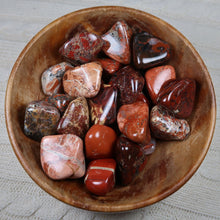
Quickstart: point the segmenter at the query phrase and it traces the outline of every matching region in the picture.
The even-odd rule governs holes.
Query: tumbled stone
[[[123,64],[129,64],[130,62],[131,51],[130,48],[130,44],[132,33],[132,31],[130,27],[123,21],[117,21],[112,27],[109,31],[102,36],[102,38],[104,41],[103,51],[107,54],[106,55],[119,62]]]
[[[156,65],[161,64],[168,60],[170,56],[170,47],[168,43],[150,35],[150,34],[146,32],[142,32],[135,35],[133,41],[133,61],[136,68],[140,69],[144,69],[155,66]]]
[[[65,42],[63,46],[59,49],[60,54],[69,59],[77,63],[86,63],[94,60],[99,52],[101,51],[103,44],[102,38],[96,35],[97,34],[90,33],[86,31],[81,31],[83,32],[77,33],[69,40]]]
[[[56,107],[49,103],[45,101],[34,101],[30,103],[29,103],[25,110],[24,129],[24,133],[29,137],[35,140],[40,141],[43,136],[49,135],[56,134],[56,128],[60,118],[60,113],[58,109]]]
[[[91,62],[89,63],[75,67],[74,69],[66,71],[66,72],[63,77],[63,85],[65,92],[69,95],[73,97],[84,96],[82,97],[90,98],[96,96],[100,90],[102,73],[102,69],[101,65],[95,62]]]
[[[78,136],[70,134],[64,134],[62,135],[56,135],[46,136],[42,138],[40,148],[40,154],[41,164],[44,171],[51,179],[57,180],[69,178],[74,179],[84,176],[85,172],[85,159],[83,151],[83,142]]]
[[[126,137],[135,142],[145,144],[149,142],[151,138],[149,126],[149,109],[148,104],[140,101],[132,104],[129,104],[121,106],[118,112],[117,119],[117,121],[119,129]]]
[[[110,84],[118,88],[120,101],[121,104],[128,104],[132,103],[136,101],[139,93],[142,92],[145,82],[144,78],[142,77],[140,73],[135,70],[130,66],[125,66],[125,67],[119,70],[116,74],[116,75],[111,78]]]
[[[139,101],[141,101],[147,103],[149,107],[149,101],[143,93],[142,92],[138,94],[137,97],[136,102]]]
[[[87,101],[84,97],[80,97],[71,101],[59,122],[57,128],[57,132],[60,134],[74,134],[82,138],[84,137],[89,128],[89,113]]]
[[[105,195],[113,189],[115,184],[115,175],[116,163],[114,159],[110,158],[106,159],[100,159],[92,161],[88,166],[86,174],[84,181],[86,188],[92,193],[96,195]]]
[[[62,62],[62,63],[57,64],[44,71],[41,76],[41,83],[43,92],[47,95],[50,95],[63,92],[62,82],[62,78],[65,72],[69,69],[73,68],[74,67],[70,64],[66,62]]]
[[[99,58],[101,59],[97,59],[97,60],[101,65],[104,71],[109,74],[113,74],[118,71],[121,66],[121,64],[115,60],[107,58]]]
[[[117,142],[115,148],[115,155],[117,166],[119,171],[118,176],[122,185],[126,185],[130,184],[137,175],[143,170],[145,166],[147,161],[147,157],[144,153],[144,151],[142,147],[126,138],[122,136],[117,139]]]
[[[93,124],[102,124],[108,125],[113,123],[116,121],[117,113],[117,88],[107,85],[104,85],[101,89],[97,96],[89,100],[90,111],[90,115],[91,121]]]
[[[170,65],[163,65],[165,66],[160,66],[152,68],[147,71],[146,70],[145,76],[147,88],[152,101],[155,105],[157,101],[158,94],[162,85],[169,80],[174,79],[176,79],[176,75],[174,67]]]
[[[64,113],[64,112],[68,106],[70,102],[73,98],[70,96],[66,94],[54,94],[54,95],[46,97],[45,100],[46,101],[54,105],[61,113],[61,114]]]
[[[163,84],[159,92],[157,102],[161,105],[171,110],[175,115],[175,117],[182,118],[186,118],[190,116],[192,112],[194,104],[195,99],[196,85],[195,80],[191,79],[182,79],[178,80],[170,80]]]
[[[175,118],[172,114],[172,112],[169,112],[166,108],[157,105],[152,108],[150,115],[150,127],[153,134],[155,138],[156,138],[164,140],[183,140],[189,135],[190,131],[190,127],[187,121],[183,119],[179,119]]]
[[[117,138],[117,136],[114,130],[111,128],[107,126],[101,125],[93,125],[88,131],[85,137],[85,146],[86,158],[90,160],[106,158],[111,158],[113,155],[113,148]]]

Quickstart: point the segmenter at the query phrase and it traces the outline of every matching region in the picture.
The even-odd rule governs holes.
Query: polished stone
[[[40,150],[40,154],[41,164],[44,171],[51,179],[57,180],[69,178],[74,179],[84,176],[85,172],[85,159],[83,151],[83,141],[78,136],[70,134],[62,134],[64,135],[59,135],[45,136],[41,141]]]
[[[82,32],[77,33],[69,40],[65,42],[63,46],[59,49],[60,54],[67,58],[75,63],[86,63],[92,61],[96,59],[96,57],[101,50],[103,45],[103,42],[101,38],[97,35],[86,31],[82,31]]]
[[[145,144],[149,143],[151,138],[149,126],[149,108],[147,103],[141,101],[130,104],[129,104],[121,106],[118,112],[117,119],[117,121],[119,129],[126,137],[135,142]]]
[[[33,101],[27,105],[25,112],[24,127],[24,131],[25,135],[35,140],[40,141],[43,136],[49,135],[56,134],[56,128],[58,123],[60,119],[60,113],[58,109],[53,105],[45,101]]]
[[[82,138],[84,138],[85,135],[89,128],[89,113],[87,101],[84,97],[79,97],[70,102],[64,114],[60,120],[57,127],[57,132],[60,134],[74,134]]]
[[[62,78],[65,72],[69,69],[73,68],[74,67],[70,64],[66,62],[62,62],[62,63],[57,64],[44,71],[41,76],[41,84],[43,92],[47,95],[51,95],[64,92],[63,91],[62,80]]]
[[[166,108],[157,105],[152,108],[150,115],[150,126],[152,133],[154,137],[162,140],[183,140],[189,135],[190,131],[190,127],[188,123],[185,119],[178,119],[173,116],[172,112],[168,111]]]
[[[157,99],[159,91],[163,84],[169,80],[174,79],[176,79],[176,73],[174,67],[170,65],[163,65],[165,66],[160,66],[152,68],[147,71],[146,70],[145,76],[147,88],[152,101],[155,105],[157,103]]]
[[[130,43],[132,35],[132,31],[130,27],[123,21],[117,21],[112,27],[109,31],[102,36],[102,38],[104,41],[103,51],[107,54],[106,55],[115,60],[123,64],[129,64],[131,55]]]
[[[120,69],[121,65],[120,63],[115,60],[107,58],[99,58],[101,59],[97,59],[97,60],[101,65],[104,71],[109,74],[111,75],[118,71]]]
[[[146,69],[163,63],[169,59],[170,55],[170,47],[168,43],[150,35],[150,34],[146,32],[142,32],[135,35],[133,41],[133,60],[134,64],[137,69]]]
[[[158,95],[158,99],[157,100],[158,104],[159,104],[171,110],[175,115],[175,117],[182,118],[186,118],[190,116],[192,112],[194,106],[196,89],[196,84],[195,80],[189,79],[185,79],[175,80],[171,80],[163,84]]]
[[[88,167],[84,181],[86,188],[93,194],[102,196],[105,195],[113,189],[115,185],[115,175],[116,163],[114,159],[110,158],[106,159],[100,159],[92,161],[88,166]]]
[[[103,85],[103,86],[97,96],[89,100],[90,111],[90,115],[91,121],[93,124],[103,124],[108,125],[113,123],[116,121],[117,113],[117,94],[118,94],[117,90],[118,89],[108,85]]]
[[[107,126],[101,125],[93,125],[88,131],[85,137],[85,146],[86,158],[90,160],[106,158],[111,158],[113,155],[113,148],[115,144],[117,137],[115,131],[111,128]]]
[[[130,184],[137,175],[143,170],[145,166],[147,161],[147,157],[144,153],[144,151],[142,147],[126,138],[122,136],[117,139],[117,141],[115,149],[115,156],[119,173],[118,172],[119,181],[122,185],[126,185]]]
[[[91,62],[80,66],[78,66],[71,70],[69,70],[64,74],[63,79],[63,86],[66,93],[73,97],[84,96],[82,97],[90,98],[96,96],[100,90],[102,73],[102,69],[101,65],[95,62]]]

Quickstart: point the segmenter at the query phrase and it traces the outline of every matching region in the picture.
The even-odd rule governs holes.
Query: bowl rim
[[[214,133],[216,121],[216,98],[214,88],[211,77],[206,66],[204,62],[197,51],[186,37],[170,24],[160,18],[153,15],[147,12],[137,9],[129,7],[119,6],[110,6],[101,6],[85,8],[71,12],[60,17],[48,24],[37,33],[26,45],[18,57],[14,64],[9,77],[6,90],[5,101],[5,120],[8,134],[11,145],[16,156],[22,166],[35,183],[36,183],[45,191],[54,197],[59,200],[75,207],[80,208],[86,210],[100,212],[118,212],[127,211],[144,207],[155,203],[163,199],[177,191],[179,189],[190,179],[200,166],[206,155],[211,144]],[[37,175],[31,171],[26,160],[22,160],[22,152],[16,139],[13,129],[13,123],[10,119],[11,106],[10,101],[14,77],[20,64],[26,53],[38,39],[54,25],[61,20],[71,16],[84,13],[88,13],[97,10],[111,10],[109,9],[117,11],[120,10],[125,10],[129,13],[136,13],[151,17],[155,20],[167,26],[175,32],[188,46],[193,53],[197,60],[203,68],[208,79],[210,84],[210,89],[212,93],[212,99],[213,111],[211,123],[212,123],[211,128],[212,127],[206,142],[205,149],[201,155],[198,159],[198,161],[186,175],[176,184],[167,190],[163,192],[159,195],[152,197],[147,200],[140,201],[135,205],[118,205],[121,207],[114,206],[109,208],[109,210],[103,210],[102,206],[97,207],[95,204],[86,208],[84,207],[75,200],[72,204],[65,198],[61,198],[60,195],[55,192],[50,190],[51,187],[47,184],[43,183],[39,180]]]

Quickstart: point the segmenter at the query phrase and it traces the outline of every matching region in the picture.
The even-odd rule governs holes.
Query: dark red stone
[[[195,98],[196,86],[195,80],[189,79],[182,79],[180,80],[171,80],[165,83],[164,83],[159,92],[158,96],[157,103],[171,110],[175,115],[175,117],[181,118],[185,118],[189,117],[193,109],[194,103]]]
[[[47,102],[51,103],[60,110],[61,113],[65,113],[64,112],[68,106],[71,100],[72,102],[73,98],[70,96],[66,94],[54,94],[54,95],[46,97],[45,101],[49,101]]]
[[[146,164],[147,160],[147,158],[142,147],[122,136],[117,139],[117,142],[115,148],[115,156],[119,172],[120,183],[123,185],[127,185],[131,183],[134,178],[143,170]]]
[[[103,51],[107,54],[106,55],[119,62],[123,64],[129,64],[130,62],[131,51],[130,48],[130,42],[132,34],[132,31],[130,27],[123,21],[117,21],[112,27],[109,31],[102,36],[102,38],[104,41]]]
[[[93,124],[97,124],[108,125],[114,123],[116,119],[117,115],[117,88],[113,87],[109,85],[104,85],[101,89],[97,96],[89,100],[90,110],[90,115],[91,121]]]
[[[102,38],[92,33],[90,33],[86,31],[82,31],[82,32],[75,34],[71,39],[64,43],[64,45],[60,48],[59,52],[65,57],[70,60],[74,61],[77,63],[86,63],[91,61],[94,60],[98,53],[101,51],[103,44]]]
[[[168,43],[150,35],[146,32],[143,32],[138,34],[137,33],[134,37],[133,44],[133,61],[136,68],[140,69],[144,69],[155,66],[159,64],[161,64],[168,60],[170,56],[170,47]]]
[[[137,97],[136,102],[141,101],[147,103],[149,107],[149,101],[143,93],[141,93],[143,92],[139,93]]]
[[[88,166],[87,172],[84,180],[86,188],[92,193],[96,195],[104,195],[109,192],[114,188],[115,182],[115,175],[116,163],[114,159],[109,158],[107,159],[100,159],[92,161]]]
[[[119,70],[119,69],[121,66],[121,64],[115,60],[107,58],[103,58],[101,59],[97,59],[97,60],[101,65],[104,71],[109,74],[112,74]]]
[[[125,67],[119,70],[116,74],[116,75],[111,78],[110,83],[112,85],[118,88],[120,100],[121,105],[122,104],[130,104],[136,102],[137,99],[140,92],[142,92],[144,85],[145,81],[141,74],[135,70],[130,66],[125,66]]]

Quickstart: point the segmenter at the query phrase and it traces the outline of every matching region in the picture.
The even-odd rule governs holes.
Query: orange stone
[[[117,119],[118,126],[120,131],[129,139],[137,143],[145,144],[150,142],[151,137],[150,133],[149,124],[149,108],[147,103],[140,101],[134,103],[121,106],[118,112]]]
[[[107,126],[101,125],[95,124],[97,125],[94,125],[90,128],[85,137],[85,144],[86,158],[90,160],[106,158],[112,157],[113,153],[113,148],[117,138],[115,131],[111,128]]]
[[[170,65],[164,65],[166,66],[161,66],[155,67],[146,71],[145,76],[147,88],[150,96],[154,104],[156,104],[159,91],[163,84],[169,80],[174,79],[176,79],[176,75],[174,67]]]

